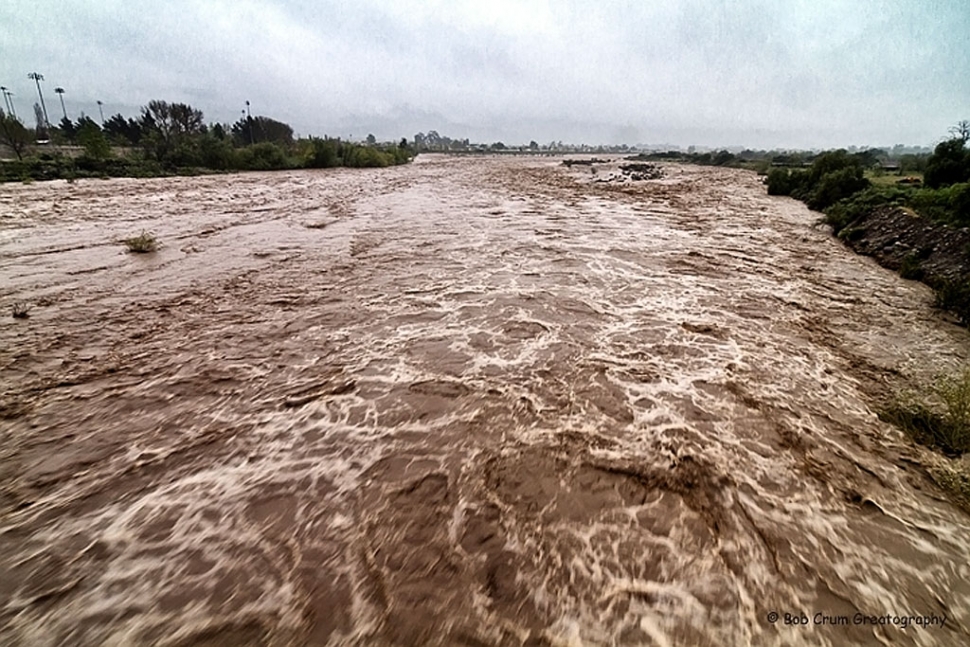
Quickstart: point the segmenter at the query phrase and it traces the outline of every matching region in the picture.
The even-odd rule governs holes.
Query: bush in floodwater
[[[787,196],[792,194],[793,190],[800,186],[805,178],[807,178],[807,173],[800,171],[792,171],[787,168],[773,168],[768,172],[766,177],[767,191],[769,195],[778,195]]]
[[[949,466],[940,466],[930,470],[931,474],[936,482],[942,487],[952,493],[960,504],[969,511],[970,509],[970,469],[965,467],[962,469]]]
[[[867,231],[864,227],[849,227],[841,230],[838,234],[838,238],[845,241],[854,242],[862,239],[866,235]]]
[[[880,413],[881,418],[898,426],[910,435],[916,442],[938,449],[948,455],[959,456],[970,451],[970,367],[958,375],[946,375],[938,377],[932,386],[923,395],[907,394],[898,395],[893,402]]]
[[[130,252],[139,253],[148,253],[156,251],[157,247],[157,241],[153,234],[144,232],[138,236],[126,239],[123,241]]]
[[[950,311],[957,315],[963,325],[970,325],[970,283],[963,280],[944,280],[934,285],[935,297],[934,306],[940,309]]]
[[[924,276],[924,272],[921,266],[921,257],[915,252],[910,252],[902,259],[899,271],[900,276],[904,279],[915,280],[921,280]]]
[[[11,314],[13,318],[21,319],[25,319],[29,317],[30,307],[27,303],[22,302],[18,302],[13,304],[11,310]]]

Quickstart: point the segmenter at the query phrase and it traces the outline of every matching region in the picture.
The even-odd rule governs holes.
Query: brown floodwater
[[[725,645],[970,644],[970,520],[933,483],[924,467],[933,457],[876,417],[877,400],[897,384],[962,366],[970,349],[967,334],[933,311],[930,291],[845,250],[797,201],[769,197],[753,172],[670,165],[661,181],[601,182],[617,164],[567,169],[551,158],[458,158],[422,156],[408,166],[379,170],[303,171],[186,178],[89,180],[0,186],[0,599],[0,643],[7,645]],[[152,231],[161,245],[155,254],[128,254],[121,239]],[[943,626],[884,624],[886,616],[947,617]],[[15,301],[31,304],[29,319],[10,317]]]

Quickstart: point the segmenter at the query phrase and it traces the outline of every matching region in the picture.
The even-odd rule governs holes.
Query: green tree
[[[863,175],[864,169],[860,166],[852,165],[827,173],[821,177],[807,201],[807,205],[810,209],[821,211],[839,201],[867,188],[870,184],[869,180],[865,179]]]
[[[201,137],[199,141],[199,153],[201,165],[209,169],[227,170],[233,168],[237,165],[233,147],[223,131],[223,137],[219,137],[215,129],[220,126],[218,123],[209,133]]]
[[[73,122],[69,118],[65,117],[61,121],[58,126],[65,140],[73,144],[76,140],[77,132]]]
[[[904,154],[899,157],[900,169],[901,173],[922,173],[925,171],[928,158],[926,155]]]
[[[727,165],[735,161],[736,158],[735,155],[726,150],[721,150],[716,153],[712,159],[712,165],[722,166]]]
[[[153,100],[143,108],[141,126],[143,134],[142,141],[147,153],[160,162],[175,166],[184,165],[193,165],[192,157],[196,153],[192,140],[206,132],[202,112],[187,104],[166,102],[161,100]]]
[[[23,160],[23,154],[31,143],[33,138],[30,132],[17,117],[6,113],[0,108],[0,142],[8,147],[12,150],[19,160]]]
[[[101,128],[91,119],[87,119],[78,131],[77,136],[77,140],[80,145],[84,147],[85,156],[93,160],[102,161],[109,157],[111,152],[110,145]]]
[[[293,143],[293,128],[287,124],[265,116],[243,118],[236,122],[231,129],[237,146],[246,146],[252,143],[270,142],[287,147]]]
[[[331,168],[339,165],[337,150],[337,144],[334,140],[311,137],[308,141],[303,155],[304,159],[304,165],[308,168]]]
[[[954,139],[958,139],[966,144],[970,139],[970,120],[962,120],[950,128],[950,133]]]
[[[118,145],[127,146],[135,146],[140,142],[142,131],[140,123],[130,118],[126,120],[120,113],[111,117],[105,121],[103,129],[107,136]]]
[[[936,146],[934,152],[927,161],[924,179],[925,184],[933,189],[970,180],[970,151],[966,151],[965,140],[958,138],[942,142]]]

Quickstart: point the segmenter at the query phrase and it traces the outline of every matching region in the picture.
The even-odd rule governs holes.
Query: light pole
[[[13,93],[8,90],[5,92],[5,96],[8,100],[11,114],[16,118],[17,117],[14,103],[12,97],[14,93]]]
[[[250,100],[245,101],[246,106],[247,124],[250,136],[251,145],[254,145],[253,123],[250,110]]]
[[[41,74],[36,72],[28,73],[28,78],[35,81],[43,112],[45,124],[48,129],[50,128],[50,124],[45,102],[41,90],[40,81],[44,80],[44,76]]]
[[[97,103],[98,106],[101,119],[101,123],[102,127],[104,126],[103,105],[102,101],[98,100]]]
[[[59,95],[60,101],[62,106],[62,110],[65,121],[68,119],[65,106],[63,99],[63,95],[65,91],[62,87],[56,87],[54,91]]]

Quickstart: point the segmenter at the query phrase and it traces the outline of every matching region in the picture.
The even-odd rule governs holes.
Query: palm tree
[[[10,107],[9,101],[7,95],[7,86],[0,86],[0,91],[3,95],[6,110],[9,114],[11,112]]]
[[[44,76],[41,74],[36,72],[28,73],[28,79],[35,80],[40,100],[45,124],[49,129],[50,125],[45,103],[40,86],[40,81],[44,80]]]
[[[102,127],[104,126],[103,105],[102,101],[98,100],[97,104],[99,107],[99,111],[101,119],[101,123]]]
[[[59,96],[62,107],[63,114],[65,119],[67,119],[66,109],[64,103],[63,99],[63,95],[65,91],[62,87],[56,87],[54,90]]]

